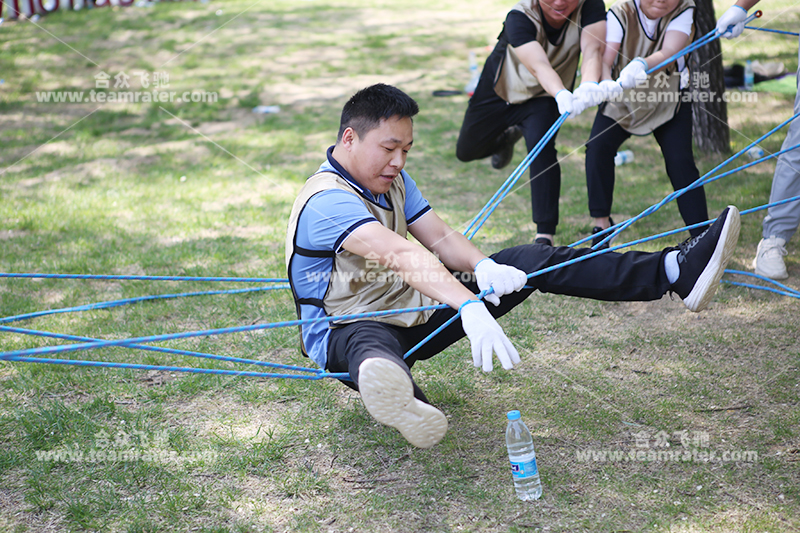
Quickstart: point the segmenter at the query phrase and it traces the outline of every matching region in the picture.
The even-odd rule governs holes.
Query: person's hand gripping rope
[[[475,367],[482,367],[483,371],[490,372],[493,368],[492,356],[495,352],[503,368],[508,370],[521,361],[519,354],[500,326],[488,310],[483,302],[479,300],[468,300],[461,305],[460,309],[462,326],[471,344],[473,363]]]

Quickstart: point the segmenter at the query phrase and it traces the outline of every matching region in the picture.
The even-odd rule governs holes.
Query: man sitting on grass
[[[491,372],[493,353],[506,370],[520,362],[520,357],[496,320],[536,291],[611,301],[646,301],[659,299],[670,290],[678,294],[691,311],[700,311],[709,304],[738,239],[740,225],[738,209],[729,205],[705,233],[660,252],[606,253],[527,280],[526,274],[591,253],[589,248],[577,249],[528,244],[506,249],[488,257],[437,216],[403,167],[414,140],[412,118],[419,111],[416,101],[395,87],[379,84],[358,91],[343,107],[337,143],[328,150],[326,160],[302,188],[291,212],[286,243],[287,268],[299,318],[308,319],[444,304],[449,308],[356,320],[312,323],[301,326],[302,351],[329,372],[348,372],[369,413],[379,422],[397,428],[412,445],[427,449],[442,440],[448,425],[445,415],[430,404],[409,373],[414,363],[436,355],[466,334],[471,344],[474,365]],[[405,360],[404,354],[460,310],[459,318]],[[486,305],[474,294],[491,288]],[[408,231],[423,245],[406,240]]]

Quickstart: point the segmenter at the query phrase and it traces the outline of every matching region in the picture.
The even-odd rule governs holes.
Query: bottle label
[[[511,466],[512,475],[514,479],[521,479],[537,475],[538,472],[535,455],[524,458],[523,461],[517,461],[519,462],[512,461],[510,462]]]

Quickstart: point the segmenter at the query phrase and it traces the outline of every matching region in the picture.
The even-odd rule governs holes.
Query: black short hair
[[[349,127],[355,131],[359,138],[363,138],[369,131],[379,127],[381,119],[388,119],[395,116],[413,118],[419,111],[418,103],[398,88],[381,83],[362,89],[352,96],[344,106],[342,111],[337,141],[340,141],[345,130]]]

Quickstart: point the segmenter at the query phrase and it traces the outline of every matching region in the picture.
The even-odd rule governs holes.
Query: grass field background
[[[668,296],[654,303],[607,303],[536,294],[501,322],[525,361],[516,370],[485,373],[473,368],[466,340],[414,369],[427,395],[450,419],[448,436],[432,450],[413,449],[397,432],[372,421],[355,393],[338,383],[0,363],[0,531],[229,532],[272,531],[714,531],[788,531],[800,529],[798,498],[800,447],[800,348],[797,300],[723,284],[709,311],[694,315]],[[234,0],[211,2],[163,2],[152,7],[51,14],[37,22],[2,23],[0,40],[0,272],[37,273],[285,277],[282,242],[293,197],[335,140],[341,106],[355,90],[376,82],[394,83],[418,100],[421,110],[407,167],[439,214],[454,227],[462,230],[512,170],[495,171],[487,160],[464,164],[455,160],[455,144],[468,97],[433,98],[436,89],[461,89],[468,80],[468,52],[484,60],[512,3],[489,0],[439,2]],[[285,291],[173,299],[13,322],[12,326],[106,340],[294,319],[291,296]],[[0,279],[0,317],[140,296],[247,287],[234,283]],[[589,234],[583,150],[594,114],[588,113],[567,121],[557,136],[563,178],[558,242],[565,245]],[[168,91],[217,93],[216,103],[40,103],[36,92],[91,92],[101,71],[111,76],[129,74],[132,91],[143,91],[141,73],[167,75]],[[614,215],[617,221],[633,216],[671,192],[657,144],[651,136],[626,142],[636,161],[618,168]],[[162,343],[171,348],[305,366],[295,327]],[[534,436],[544,488],[542,500],[524,503],[514,497],[504,443],[505,411],[519,408]],[[532,240],[529,189],[522,181],[474,240],[487,253]],[[791,115],[793,95],[759,92],[757,104],[729,104],[732,149],[738,150]],[[767,203],[774,163],[764,163],[706,187],[711,214],[731,203],[743,209]],[[797,69],[797,41],[790,37],[752,32],[737,42],[723,41],[725,65],[750,59],[783,62],[790,73]],[[119,348],[73,353],[74,358],[150,364],[253,370],[242,365]],[[730,268],[748,270],[760,235],[761,213],[743,218],[742,237]],[[631,240],[682,226],[673,202],[622,235]],[[797,31],[800,6],[785,0],[762,3],[767,27]],[[66,342],[0,331],[0,352]],[[695,452],[689,461],[635,459],[635,453]],[[701,174],[723,161],[723,155],[695,152]],[[790,286],[798,287],[800,272],[795,246],[789,246]],[[608,451],[634,454],[634,460],[602,461],[585,454]],[[686,237],[681,235],[636,247],[654,251]],[[783,133],[761,143],[767,153],[779,150]],[[279,105],[278,114],[253,114],[255,105]],[[71,452],[85,460],[55,460],[48,452]],[[108,453],[135,452],[138,458],[110,460]],[[525,157],[518,145],[514,165]]]

